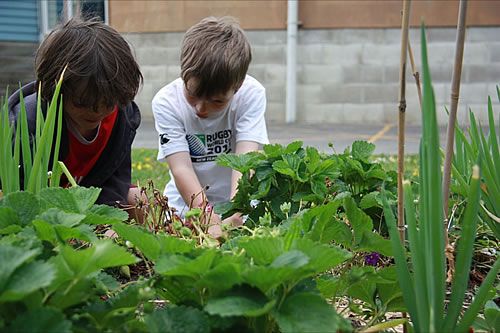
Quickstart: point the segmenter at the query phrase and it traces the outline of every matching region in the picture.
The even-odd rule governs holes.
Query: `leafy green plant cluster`
[[[297,331],[349,329],[349,322],[342,319],[314,286],[313,280],[317,275],[340,265],[352,256],[349,252],[333,245],[317,241],[312,232],[304,236],[301,218],[290,224],[287,230],[265,227],[256,229],[252,235],[235,238],[220,247],[198,246],[194,241],[174,237],[164,233],[152,234],[145,228],[124,223],[127,217],[125,212],[108,206],[94,205],[100,189],[75,187],[69,189],[45,188],[37,195],[27,192],[12,192],[0,200],[0,255],[2,259],[2,273],[0,281],[0,328],[11,331],[96,331],[115,330],[152,331],[170,328],[174,331],[192,331],[196,332],[229,331],[239,328],[256,331]],[[147,274],[138,280],[121,286],[108,269],[138,263],[140,257],[148,266]],[[94,227],[110,224],[121,237],[120,245],[95,233]],[[155,307],[154,298],[161,299],[162,308]]]
[[[480,123],[476,119],[472,111],[469,112],[470,127],[467,136],[458,125],[455,129],[456,153],[453,160],[453,167],[452,169],[454,180],[452,191],[464,198],[468,197],[469,184],[471,177],[472,167],[477,161],[481,161],[482,170],[481,185],[481,200],[479,214],[481,219],[490,229],[498,240],[500,236],[500,158],[500,153],[498,141],[498,134],[500,130],[495,123],[491,98],[489,96],[488,101],[488,136],[484,133]],[[500,90],[497,85],[497,94],[500,101]]]
[[[140,227],[123,224],[114,225],[114,230],[122,237],[130,242],[154,264],[153,286],[161,298],[192,313],[193,319],[197,324],[196,332],[247,330],[259,332],[286,331],[334,331],[341,325],[345,326],[346,322],[337,315],[333,307],[326,302],[312,282],[315,276],[339,265],[352,256],[349,252],[333,245],[317,242],[307,236],[302,236],[299,219],[286,231],[276,228],[262,227],[254,230],[253,234],[232,239],[219,248],[205,246],[197,247],[193,241],[184,240],[161,234],[150,234]],[[154,314],[159,322],[167,322],[173,319],[178,310],[176,306],[169,306]]]
[[[20,109],[17,121],[13,121],[9,116],[8,103],[6,98],[0,110],[0,183],[1,193],[6,194],[24,189],[37,193],[43,188],[50,186],[59,186],[60,178],[63,172],[67,173],[68,179],[72,180],[64,165],[57,159],[61,139],[62,117],[62,99],[59,95],[62,83],[64,71],[54,91],[53,99],[48,106],[45,118],[42,110],[40,90],[38,94],[36,125],[34,137],[30,137],[26,112],[22,92],[20,96]],[[33,149],[29,147],[31,141]],[[52,166],[48,165],[52,159]]]
[[[302,142],[298,141],[290,144],[285,147],[277,144],[264,146],[263,152],[254,152],[242,155],[229,154],[220,156],[217,160],[219,164],[237,170],[243,174],[238,186],[238,191],[232,202],[219,208],[226,217],[237,211],[249,216],[248,222],[251,226],[260,224],[259,219],[267,213],[270,218],[272,224],[276,224],[302,209],[324,204],[334,200],[349,197],[354,198],[357,204],[377,220],[381,220],[381,211],[380,188],[384,182],[386,187],[395,191],[396,173],[392,171],[386,172],[380,163],[370,161],[370,157],[376,147],[372,144],[364,141],[354,141],[351,149],[347,149],[343,154],[323,154],[313,147],[302,147]]]
[[[120,285],[105,269],[136,263],[139,259],[128,251],[109,239],[100,239],[93,230],[96,225],[117,223],[126,219],[127,213],[109,206],[93,205],[101,190],[93,188],[88,189],[76,187],[71,189],[53,188],[42,189],[37,195],[30,192],[14,192],[6,195],[0,202],[0,261],[1,265],[0,284],[0,331],[48,331],[59,332],[104,330],[136,325],[128,321],[136,318],[135,310],[148,298],[143,295],[146,287],[139,281],[126,287]]]

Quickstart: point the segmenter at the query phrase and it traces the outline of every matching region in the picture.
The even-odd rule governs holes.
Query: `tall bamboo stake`
[[[416,67],[410,40],[408,40],[408,49],[412,71],[412,75],[414,76],[419,100],[420,108],[422,105],[422,96],[420,80],[420,75]]]
[[[448,232],[448,214],[449,192],[451,173],[451,167],[453,155],[454,137],[458,103],[460,90],[460,85],[464,47],[466,24],[467,0],[460,0],[456,43],[454,68],[452,76],[451,99],[451,103],[447,133],[446,149],[443,176],[443,195],[444,215],[445,221],[444,225],[445,231],[445,245],[447,249],[449,247]]]
[[[406,72],[407,52],[408,44],[409,24],[410,8],[411,0],[404,0],[403,9],[401,43],[400,65],[399,78],[400,87],[399,94],[399,105],[398,109],[399,113],[398,138],[398,226],[401,240],[403,243],[405,239],[404,218],[404,205],[403,198],[404,194],[403,189],[404,165],[405,124],[406,100],[405,98],[406,82]]]
[[[398,112],[399,116],[398,133],[398,190],[398,228],[401,242],[404,243],[405,238],[404,200],[403,179],[404,175],[404,155],[405,133],[406,91],[406,69],[407,55],[409,28],[409,21],[411,4],[411,0],[404,0],[403,6],[402,21],[401,46],[399,79],[400,83]],[[408,331],[407,325],[403,325],[403,329],[404,333]],[[406,319],[406,313],[402,311],[402,317]]]

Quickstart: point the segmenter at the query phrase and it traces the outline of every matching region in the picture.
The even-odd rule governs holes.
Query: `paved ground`
[[[376,145],[375,153],[393,154],[397,154],[397,141],[398,133],[397,124],[388,124],[384,126],[360,125],[324,124],[285,124],[267,123],[269,139],[271,143],[287,144],[293,141],[299,140],[303,141],[305,146],[313,146],[324,152],[332,152],[329,143],[332,143],[335,151],[340,152],[357,140],[368,140],[372,142]],[[134,144],[134,148],[157,148],[157,134],[154,127],[154,123],[150,120],[145,120],[141,125],[136,136]],[[407,126],[406,133],[405,154],[417,154],[421,132],[421,127],[417,126]],[[445,140],[446,128],[441,128],[441,145],[444,146]]]

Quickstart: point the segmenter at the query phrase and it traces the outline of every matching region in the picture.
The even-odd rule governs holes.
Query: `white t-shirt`
[[[247,75],[242,85],[224,110],[206,118],[198,117],[194,108],[187,101],[184,94],[184,83],[180,77],[162,88],[153,98],[152,105],[156,129],[159,135],[159,149],[157,159],[163,162],[167,156],[177,152],[189,152],[194,170],[202,187],[209,186],[206,191],[207,199],[213,204],[224,202],[230,200],[231,180],[232,169],[218,166],[215,161],[216,157],[222,153],[235,153],[236,142],[243,141],[249,141],[265,144],[269,143],[264,115],[266,106],[265,88],[254,78]],[[182,216],[188,209],[189,202],[186,204],[175,186],[175,182],[170,172],[171,178],[165,189],[164,193],[168,198],[169,206],[175,208]]]

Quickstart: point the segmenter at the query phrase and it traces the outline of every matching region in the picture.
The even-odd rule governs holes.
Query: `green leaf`
[[[0,291],[0,301],[14,301],[19,300],[37,290],[48,286],[52,282],[55,277],[55,270],[52,264],[39,261],[35,261],[21,267],[14,272],[5,286]]]
[[[375,149],[375,144],[364,141],[355,141],[354,143],[353,141],[351,153],[354,158],[360,160],[364,162],[368,162],[368,159],[371,155]]]
[[[69,191],[73,196],[78,206],[79,212],[85,212],[93,206],[97,200],[101,191],[101,188],[89,187],[82,187],[78,186],[76,187],[69,187]]]
[[[155,267],[155,271],[160,274],[168,276],[184,276],[198,278],[209,270],[212,265],[214,259],[217,254],[215,250],[211,249],[207,249],[200,255],[193,259],[182,255],[162,254],[158,260]]]
[[[277,268],[286,267],[297,269],[309,263],[309,257],[300,251],[294,250],[286,252],[279,256],[272,262],[271,267]]]
[[[320,273],[337,266],[346,260],[352,257],[351,253],[343,249],[329,245],[317,243],[309,239],[304,238],[295,240],[291,249],[299,250],[309,257],[310,262],[304,267],[318,273]]]
[[[500,309],[496,304],[494,301],[487,301],[485,305],[484,312],[484,316],[487,323],[489,327],[495,331],[497,331],[500,327]]]
[[[243,280],[241,274],[241,265],[234,263],[227,262],[219,264],[205,274],[197,281],[196,285],[199,289],[208,288],[217,292],[227,290],[231,288],[235,285],[240,284]]]
[[[58,208],[51,208],[36,217],[37,220],[42,220],[47,222],[52,225],[62,225],[68,227],[72,227],[78,225],[85,217],[85,215],[74,213],[68,213]]]
[[[252,258],[257,265],[268,265],[272,263],[276,258],[284,252],[284,244],[282,238],[272,237],[263,237],[259,238],[247,238],[242,240],[238,243],[238,247],[245,249],[248,256]]]
[[[370,231],[365,231],[362,236],[362,238],[358,245],[357,251],[371,251],[380,253],[386,256],[392,256],[392,246],[390,240],[383,238],[380,234]]]
[[[360,244],[364,233],[367,232],[371,233],[373,228],[373,223],[370,217],[360,209],[357,206],[353,198],[349,197],[344,199],[344,207],[346,211],[347,216],[352,227],[354,232],[354,244],[356,245]]]
[[[250,285],[258,288],[266,294],[277,287],[290,281],[295,282],[310,275],[309,271],[295,269],[291,267],[287,267],[275,268],[267,266],[254,266],[244,272],[244,281]]]
[[[369,304],[374,308],[376,308],[375,298],[376,284],[366,279],[364,279],[361,281],[350,285],[347,292],[349,296],[350,296],[363,301]]]
[[[212,315],[218,315],[224,317],[233,316],[257,317],[268,313],[274,306],[277,300],[268,300],[267,297],[258,290],[247,287],[241,287],[229,292],[221,295],[220,297],[209,299],[204,308],[205,311]]]
[[[337,314],[332,307],[319,295],[310,293],[297,293],[287,297],[281,307],[276,311],[273,314],[279,326],[281,332],[337,332]]]
[[[38,200],[35,195],[29,192],[23,192],[14,192],[10,193],[3,198],[1,202],[3,207],[8,207],[15,211],[20,220],[21,225],[28,225],[35,217],[39,213],[40,209],[40,205]]]
[[[70,321],[66,319],[63,313],[57,309],[49,307],[44,307],[32,310],[17,317],[9,328],[13,332],[47,333],[59,333],[72,332],[72,325]]]
[[[63,246],[61,249],[61,254],[71,271],[80,277],[83,277],[104,268],[122,266],[136,263],[138,259],[127,251],[126,249],[115,244],[110,239],[97,241],[93,246],[84,250],[75,250],[68,246]]]
[[[210,333],[210,323],[207,315],[203,312],[195,308],[183,306],[177,306],[173,307],[169,307],[156,311],[144,318],[149,332],[173,332],[206,333]]]
[[[285,153],[284,150],[283,146],[282,146],[279,144],[267,144],[269,145],[264,145],[263,148],[264,153],[268,156],[268,159],[273,158],[279,157]]]
[[[160,254],[160,245],[158,241],[154,235],[142,228],[128,225],[122,223],[118,223],[113,226],[113,230],[117,232],[120,236],[129,241],[135,246],[149,259],[153,261],[157,260]]]
[[[15,210],[10,207],[0,207],[0,229],[8,227],[14,225],[19,225],[22,223],[21,222]]]
[[[222,154],[218,156],[216,160],[218,165],[228,167],[232,169],[236,170],[242,173],[248,172],[256,167],[261,157],[261,154],[257,152],[252,152],[238,155],[234,154]]]
[[[188,240],[180,239],[176,237],[167,235],[156,235],[161,249],[161,253],[173,254],[177,253],[181,254],[184,253],[188,253],[194,250],[196,244],[192,240]]]
[[[284,151],[285,154],[293,154],[295,153],[302,147],[303,143],[302,141],[295,141],[287,145]]]
[[[41,190],[40,195],[41,202],[48,208],[54,207],[62,210],[69,213],[81,213],[80,208],[75,198],[69,190],[69,189],[52,187],[50,188],[45,188]]]
[[[325,298],[331,298],[336,296],[339,292],[347,287],[344,281],[337,277],[335,277],[329,274],[325,274],[315,280],[317,288],[321,294]]]
[[[363,196],[360,202],[359,207],[364,210],[374,207],[382,207],[382,205],[380,202],[379,195],[380,197],[380,192],[376,191],[373,191]]]
[[[5,290],[5,286],[7,285],[10,278],[14,271],[20,267],[24,264],[33,259],[39,254],[40,250],[36,249],[35,250],[31,250],[19,247],[14,247],[10,245],[0,245],[0,263],[2,264],[2,268],[0,271],[0,290]]]

